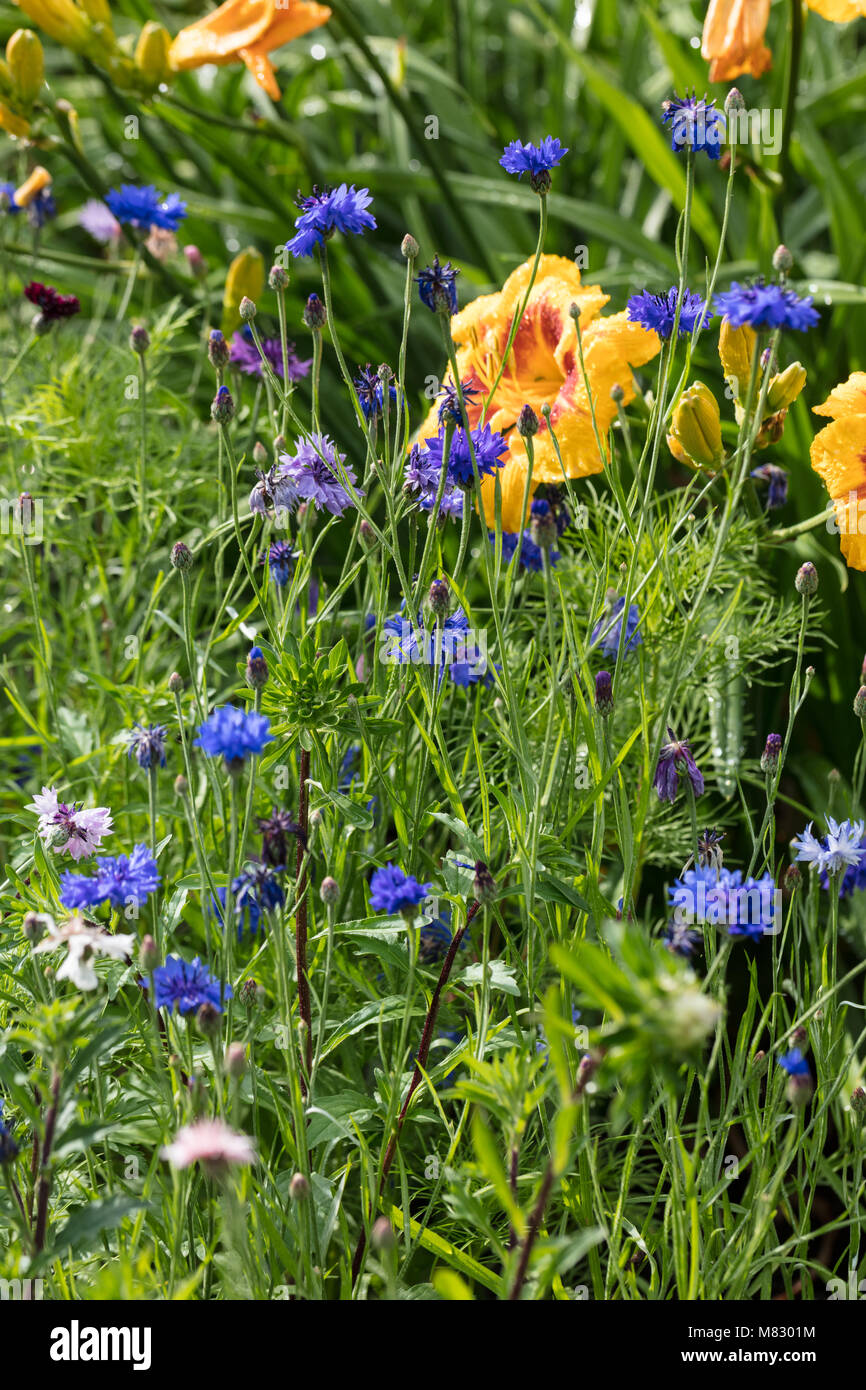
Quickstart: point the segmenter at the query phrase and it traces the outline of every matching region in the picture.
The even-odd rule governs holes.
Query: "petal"
[[[842,23],[848,22],[866,14],[866,0],[806,0],[808,8],[830,21]]]
[[[709,77],[711,82],[729,81],[742,73],[760,77],[770,65],[772,54],[763,41],[769,17],[770,0],[711,0],[704,25],[701,52],[705,59],[712,60]]]
[[[180,71],[211,63],[219,64],[235,61],[240,48],[249,46],[262,36],[271,24],[275,13],[274,0],[226,0],[219,8],[182,30],[173,41],[169,54],[169,64],[173,70]]]
[[[848,567],[861,571],[866,571],[866,486],[858,489],[855,498],[836,503],[836,518],[840,534],[840,547]]]
[[[330,7],[302,0],[298,0],[287,9],[281,8],[275,9],[273,21],[262,36],[254,44],[249,44],[238,50],[238,54],[258,83],[275,101],[279,100],[280,91],[273,68],[268,58],[268,54],[294,39],[327,22],[331,15]]]
[[[537,469],[537,454],[525,510],[523,504],[528,466],[528,458],[523,440],[515,432],[510,439],[511,449],[504,465],[498,472],[501,494],[501,525],[504,532],[517,532],[523,529],[537,484],[541,481]],[[495,528],[495,477],[485,477],[482,482],[482,493],[487,529],[492,532]],[[562,474],[560,469],[557,476],[561,480]]]
[[[754,330],[747,326],[734,328],[726,317],[722,322],[719,341],[719,353],[725,377],[730,382],[736,382],[735,392],[738,396],[746,394],[749,384],[756,336]]]
[[[810,456],[812,468],[821,476],[832,499],[847,499],[847,494],[858,489],[866,483],[866,414],[834,421],[819,432],[812,441]]]
[[[843,417],[853,414],[866,415],[866,372],[854,372],[847,381],[836,386],[822,405],[813,407],[813,413],[834,418]]]

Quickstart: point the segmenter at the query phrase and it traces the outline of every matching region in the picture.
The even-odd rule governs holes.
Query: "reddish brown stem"
[[[297,857],[296,961],[297,965],[299,1016],[304,1029],[301,1060],[302,1068],[302,1087],[306,1095],[305,1076],[309,1077],[312,1067],[312,1039],[310,991],[307,975],[307,943],[308,927],[306,849],[308,834],[309,793],[307,785],[310,773],[310,752],[302,747],[300,757],[300,782],[298,812]]]
[[[403,1125],[413,1094],[422,1080],[423,1070],[426,1066],[442,993],[446,985],[458,950],[464,935],[480,906],[478,900],[473,900],[468,909],[465,923],[454,935],[442,965],[439,977],[427,1013],[412,1078],[392,1135],[385,1152],[377,1193],[377,1205],[382,1194],[393,1161]],[[356,1282],[360,1271],[366,1246],[366,1232],[362,1230],[352,1263],[352,1285]]]
[[[34,1239],[34,1248],[37,1253],[44,1247],[47,1224],[48,1202],[52,1184],[49,1167],[57,1115],[60,1086],[60,1074],[55,1071],[52,1077],[51,1088],[51,1102],[46,1116],[44,1141],[42,1151],[41,1171],[38,1185],[36,1223]]]

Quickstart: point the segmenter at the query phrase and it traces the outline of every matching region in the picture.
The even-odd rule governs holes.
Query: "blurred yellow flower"
[[[221,330],[225,336],[229,336],[241,323],[239,308],[242,298],[247,297],[255,303],[261,298],[264,287],[265,270],[263,258],[256,248],[250,247],[237,254],[229,268],[224,293]]]
[[[770,0],[711,0],[704,23],[701,51],[703,57],[710,62],[709,81],[714,82],[727,82],[744,73],[756,78],[761,76],[771,64],[772,54],[763,42],[770,11]]]
[[[866,0],[806,0],[808,7],[827,20],[840,23],[849,22],[861,16],[866,16]]]
[[[720,330],[719,353],[726,381],[734,399],[737,422],[741,422],[748,392],[756,334],[750,326],[733,327],[728,319],[723,319]],[[806,371],[798,361],[771,376],[768,388],[761,428],[756,440],[756,447],[761,448],[778,441],[782,434],[787,411],[803,390],[806,380]]]
[[[26,208],[38,194],[51,185],[52,179],[50,174],[43,166],[36,166],[24,183],[14,191],[15,202],[19,208]]]
[[[485,422],[508,438],[509,452],[498,475],[502,491],[502,524],[504,531],[519,531],[528,464],[525,442],[514,429],[521,408],[528,403],[539,415],[539,431],[534,438],[531,496],[537,484],[563,482],[563,468],[570,479],[603,471],[590,405],[594,407],[597,428],[603,439],[618,412],[610,390],[620,385],[625,404],[635,396],[631,370],[654,358],[661,348],[657,335],[630,321],[624,313],[600,318],[600,311],[610,298],[596,285],[583,285],[578,267],[566,257],[542,255],[538,271],[505,368],[495,390]],[[450,328],[456,346],[460,380],[475,387],[477,394],[466,403],[470,426],[474,427],[499,371],[514,313],[525,296],[534,263],[530,260],[514,270],[498,293],[479,297],[452,318]],[[494,516],[495,480],[485,477],[482,487],[485,511],[490,522]],[[440,428],[435,404],[417,437],[421,440],[434,436]],[[577,305],[589,395],[578,355],[577,327],[569,310]],[[550,406],[550,419],[562,457],[562,467],[541,407]]]
[[[274,0],[226,0],[219,8],[181,31],[174,40],[169,53],[170,67],[177,72],[213,63],[220,65],[243,62],[263,89],[276,101],[281,94],[268,54],[286,43],[323,24],[330,18],[331,10],[326,6],[304,0],[293,0],[277,5]]]
[[[837,386],[823,404],[812,409],[815,414],[828,417],[833,421],[815,436],[810,450],[811,466],[821,476],[834,503],[842,553],[849,567],[862,571],[866,570],[866,372],[854,372],[847,381]]]
[[[92,32],[89,18],[83,7],[79,8],[72,0],[14,0],[18,5],[38,27],[58,42],[74,50],[81,50],[87,45]]]

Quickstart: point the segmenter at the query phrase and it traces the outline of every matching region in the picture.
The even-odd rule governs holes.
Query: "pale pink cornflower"
[[[255,1144],[248,1136],[235,1132],[220,1119],[201,1119],[179,1129],[172,1143],[162,1148],[161,1157],[178,1169],[187,1168],[199,1161],[212,1176],[223,1175],[231,1164],[253,1164],[256,1160]]]
[[[69,853],[72,858],[77,861],[90,856],[99,848],[102,840],[111,830],[113,822],[109,808],[101,807],[85,809],[79,803],[61,803],[54,788],[43,787],[42,791],[25,809],[35,812],[39,817],[37,833],[46,844],[53,847],[55,854]]]

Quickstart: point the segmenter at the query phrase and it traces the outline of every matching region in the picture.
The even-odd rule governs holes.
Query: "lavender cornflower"
[[[157,967],[153,973],[156,1009],[165,1008],[185,1015],[196,1012],[205,1003],[222,1012],[221,983],[211,975],[199,957],[195,957],[191,963],[170,954],[162,967]],[[227,982],[223,993],[226,999],[231,998],[233,991]]]
[[[33,801],[25,809],[35,812],[39,817],[36,832],[46,845],[51,845],[55,854],[69,853],[73,860],[78,861],[93,854],[112,829],[112,815],[109,809],[104,807],[84,809],[80,803],[61,803],[54,788],[43,787],[42,792],[35,795]]]
[[[473,450],[479,478],[494,475],[497,469],[503,467],[504,461],[503,456],[508,452],[508,445],[504,436],[492,430],[486,423],[482,428],[473,429],[469,434],[461,427],[453,432],[447,457],[447,473],[449,482],[468,491],[473,485],[474,475],[472,458]],[[440,475],[445,457],[446,429],[441,427],[436,437],[425,440],[426,448],[436,468],[437,482]]]
[[[543,138],[539,145],[535,145],[530,142],[523,143],[519,140],[512,141],[506,146],[499,163],[508,173],[517,175],[520,180],[526,172],[530,177],[530,184],[534,191],[543,194],[549,190],[551,182],[550,171],[557,166],[568,151],[557,138],[549,135]]]
[[[295,454],[279,454],[281,467],[280,478],[293,484],[298,498],[310,500],[319,507],[326,509],[336,516],[341,516],[346,507],[355,505],[353,500],[338,476],[338,466],[352,487],[356,488],[355,472],[345,466],[345,455],[338,453],[335,445],[329,436],[312,434],[308,442],[300,438],[295,441]]]
[[[606,612],[593,628],[590,637],[590,649],[599,643],[601,653],[606,656],[613,657],[617,655],[622,638],[623,620],[621,616],[625,605],[625,597],[617,594],[615,590],[609,589],[606,595]],[[634,650],[643,642],[638,627],[640,616],[637,604],[630,604],[625,621],[625,634],[623,644],[625,654]]]
[[[338,231],[344,234],[361,235],[367,228],[376,229],[377,223],[367,210],[372,201],[368,188],[357,189],[344,183],[336,188],[314,189],[309,196],[298,195],[296,201],[302,212],[295,222],[296,234],[287,244],[287,250],[295,257],[309,257],[317,247],[322,245]]]
[[[460,272],[449,262],[441,265],[437,254],[431,265],[422,269],[415,278],[419,288],[419,294],[422,301],[432,312],[450,316],[457,312],[458,303],[455,279]]]
[[[751,284],[732,283],[729,290],[715,296],[714,306],[717,312],[728,320],[733,327],[749,326],[755,329],[773,329],[784,328],[804,332],[819,322],[819,314],[812,306],[812,296],[799,297],[793,290],[760,278]]]
[[[119,222],[145,229],[155,227],[175,233],[186,216],[186,205],[175,192],[166,196],[151,186],[138,186],[123,184],[120,188],[110,190],[105,200],[111,212]]]
[[[260,378],[263,374],[263,363],[249,326],[248,323],[234,334],[231,341],[229,362],[245,374]],[[281,339],[260,339],[265,357],[275,375],[282,380],[284,373],[283,353]],[[297,355],[295,343],[290,341],[287,345],[288,380],[294,382],[308,376],[313,359],[301,360]]]
[[[399,913],[414,917],[418,906],[426,897],[431,887],[431,883],[423,884],[394,864],[389,864],[373,873],[370,883],[370,906],[375,911],[382,911],[392,915]]]
[[[700,931],[672,922],[667,924],[664,934],[664,944],[671,953],[689,959],[702,944],[702,936]]]
[[[136,724],[132,730],[128,732],[128,756],[134,756],[140,767],[147,770],[156,765],[166,767],[165,741],[168,733],[166,726],[159,724],[147,726]]]
[[[721,843],[726,833],[715,828],[711,829],[705,828],[698,838],[698,864],[703,867],[711,867],[717,870],[721,869],[723,861],[723,852],[721,848]]]
[[[106,246],[118,241],[121,235],[121,225],[104,202],[98,199],[89,199],[79,211],[79,224],[95,240]]]
[[[696,796],[702,795],[704,790],[704,779],[692,756],[688,741],[676,739],[672,729],[668,726],[670,742],[662,747],[654,778],[654,785],[660,800],[666,800],[673,803],[676,798],[680,775],[687,775]]]
[[[249,507],[251,512],[266,515],[272,511],[290,511],[296,506],[299,499],[299,493],[294,481],[287,473],[286,469],[278,463],[265,472],[256,470],[259,480],[253,488],[249,497]]]
[[[238,940],[242,939],[246,927],[251,936],[256,936],[262,923],[263,914],[283,906],[286,897],[278,875],[283,872],[284,865],[274,866],[266,862],[249,861],[232,883],[233,912],[236,919]],[[227,896],[225,887],[221,887],[217,891],[222,911],[218,915],[223,922]]]
[[[691,96],[671,98],[663,103],[662,124],[671,124],[671,147],[677,154],[686,148],[694,153],[705,152],[711,160],[719,160],[721,152],[721,141],[724,128],[724,118],[721,112],[715,110],[714,100],[698,99],[693,91]]]
[[[627,305],[628,320],[641,324],[647,331],[654,331],[664,340],[670,339],[674,330],[679,292],[677,287],[673,287],[665,295],[644,291],[629,298]],[[691,336],[699,322],[704,327],[712,320],[713,316],[707,309],[706,301],[698,294],[685,290],[683,296],[678,327],[678,337]]]
[[[216,709],[200,727],[194,746],[200,747],[211,756],[222,756],[229,768],[233,770],[241,765],[249,756],[260,754],[268,742],[273,741],[273,736],[270,732],[270,719],[266,716],[227,704]]]
[[[133,902],[140,906],[157,888],[160,881],[155,861],[147,846],[142,843],[135,846],[131,855],[103,856],[95,860],[96,873],[93,877],[67,872],[60,879],[60,900],[63,905],[74,910],[97,907],[107,902],[116,908],[125,908]]]

